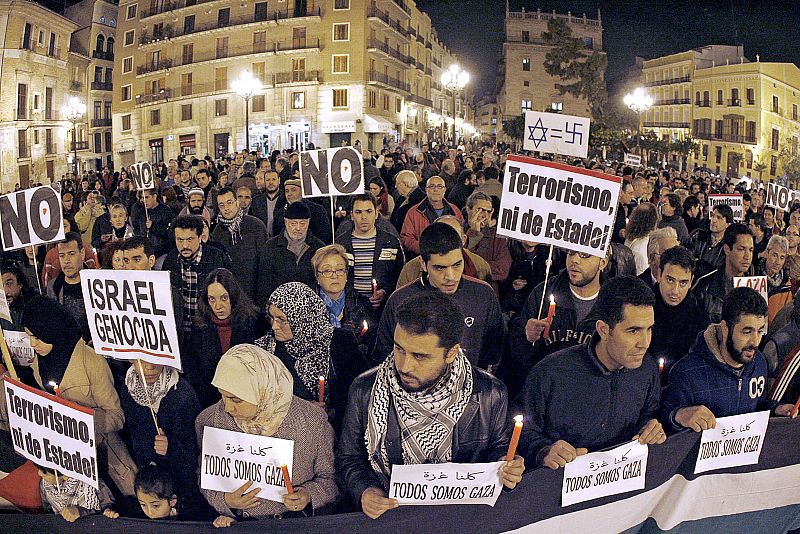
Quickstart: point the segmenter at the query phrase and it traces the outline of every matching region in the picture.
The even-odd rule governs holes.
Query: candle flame
[[[363,328],[365,331],[368,330],[368,323],[365,319],[363,322]]]
[[[665,364],[665,360],[662,356],[658,361],[659,366],[663,367]]]
[[[324,382],[325,381],[325,377],[324,376],[320,376],[319,379],[320,382]]]
[[[514,417],[515,422],[518,423],[522,423],[523,421],[523,415],[519,414]]]
[[[56,388],[58,387],[58,383],[55,383],[57,382],[51,380],[51,381],[48,382],[48,385],[54,388]]]
[[[550,303],[553,304],[555,303],[554,295],[552,293],[550,296]]]

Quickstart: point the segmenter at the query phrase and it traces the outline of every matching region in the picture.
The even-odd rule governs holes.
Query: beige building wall
[[[433,107],[432,61],[438,46],[429,18],[411,3],[400,0],[321,0],[245,3],[229,1],[200,2],[194,5],[182,0],[169,4],[123,1],[120,6],[114,69],[113,121],[115,162],[127,165],[135,161],[168,159],[178,154],[217,155],[245,148],[245,101],[233,91],[231,83],[246,69],[261,79],[263,89],[250,100],[250,149],[266,151],[303,147],[312,142],[317,148],[357,142],[378,150],[386,138],[416,142],[427,141],[429,116]],[[446,61],[444,51],[438,60]]]
[[[561,95],[555,85],[564,82],[546,73],[543,65],[546,55],[550,48],[542,38],[542,33],[546,31],[548,22],[555,17],[566,20],[573,32],[573,36],[584,41],[587,52],[603,50],[602,22],[599,15],[597,19],[589,19],[585,15],[578,17],[571,14],[544,13],[540,11],[528,12],[524,10],[520,12],[507,12],[505,20],[505,37],[501,62],[498,75],[500,79],[498,85],[499,125],[503,121],[519,116],[524,110],[543,111],[551,108],[553,103],[562,105],[562,113],[581,116],[590,116],[590,109],[587,100],[576,98],[569,94]],[[498,134],[500,140],[507,140],[500,126]]]
[[[66,154],[69,150],[66,133],[71,125],[62,119],[60,109],[70,95],[70,34],[78,28],[75,23],[37,4],[23,0],[0,1],[0,42],[3,52],[0,62],[0,188],[4,192],[12,190],[17,183],[24,187],[36,182],[48,183],[53,179],[59,179],[67,170]]]

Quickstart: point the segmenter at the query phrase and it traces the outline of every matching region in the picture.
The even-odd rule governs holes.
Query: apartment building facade
[[[441,69],[455,59],[439,40],[428,16],[405,0],[301,0],[238,2],[226,0],[121,1],[117,47],[115,55],[113,111],[114,161],[125,166],[141,159],[156,162],[181,154],[220,155],[245,148],[245,100],[232,89],[232,82],[248,70],[263,86],[249,100],[249,149],[265,152],[293,148],[340,146],[344,143],[380,148],[386,139],[424,142],[435,133],[434,117],[449,112],[449,97],[437,82]]]

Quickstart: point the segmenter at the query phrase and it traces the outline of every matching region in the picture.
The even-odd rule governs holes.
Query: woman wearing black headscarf
[[[126,447],[117,434],[124,424],[124,416],[108,363],[81,339],[80,327],[66,308],[49,298],[37,295],[31,298],[23,312],[22,323],[30,338],[31,346],[35,354],[32,364],[34,375],[39,387],[53,394],[56,384],[63,398],[94,410],[95,431],[98,438],[98,453],[107,456],[108,474],[124,495],[134,495],[135,465]]]
[[[280,358],[294,378],[294,395],[306,400],[319,402],[319,378],[325,378],[324,396],[326,408],[333,428],[338,435],[346,406],[349,388],[354,378],[367,368],[357,346],[355,338],[351,331],[332,327],[327,308],[320,297],[304,283],[290,282],[278,287],[269,298],[268,316],[272,324],[272,331],[254,343]]]

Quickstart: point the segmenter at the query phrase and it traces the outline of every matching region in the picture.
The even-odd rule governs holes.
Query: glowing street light
[[[626,94],[624,97],[624,104],[638,115],[637,132],[637,147],[639,155],[641,155],[641,149],[640,142],[641,134],[642,114],[651,108],[653,104],[653,99],[643,88],[639,87],[631,93]]]
[[[250,153],[249,134],[249,101],[253,95],[262,90],[263,86],[260,80],[254,77],[251,72],[246,70],[241,73],[237,79],[232,82],[231,87],[238,95],[244,99],[245,103],[245,119],[246,151]]]
[[[448,69],[441,74],[441,85],[451,92],[453,116],[453,123],[452,134],[453,144],[456,145],[456,124],[455,126],[456,112],[455,107],[456,93],[462,90],[470,82],[470,75],[467,71],[462,70],[460,66],[456,64],[452,64]]]
[[[67,102],[62,108],[62,114],[66,120],[72,123],[73,131],[73,140],[72,144],[73,154],[73,172],[76,179],[78,176],[77,148],[77,124],[80,120],[82,116],[86,114],[87,106],[77,97],[74,96],[69,98]]]

